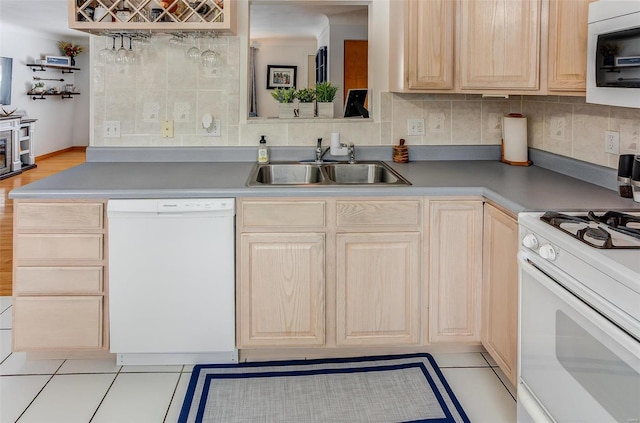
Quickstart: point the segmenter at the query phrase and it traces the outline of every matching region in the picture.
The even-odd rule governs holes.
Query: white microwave
[[[586,99],[587,103],[591,103],[625,107],[640,108],[640,0],[600,0],[589,4],[588,27],[587,70],[587,82]]]

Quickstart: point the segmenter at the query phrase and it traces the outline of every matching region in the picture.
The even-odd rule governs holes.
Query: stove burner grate
[[[586,216],[577,216],[554,212],[547,212],[539,218],[544,222],[560,230],[586,244],[592,247],[602,249],[638,249],[640,246],[634,245],[618,245],[614,244],[612,235],[607,229],[613,230],[640,240],[640,217],[630,215],[623,213],[610,211],[605,213],[601,216],[597,216],[594,212],[590,211]],[[563,225],[573,225],[574,231],[567,230]],[[630,226],[630,224],[637,225],[638,227]],[[599,225],[605,225],[605,228]]]

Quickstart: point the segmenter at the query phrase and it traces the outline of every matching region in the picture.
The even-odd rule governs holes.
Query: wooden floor
[[[38,180],[85,162],[85,153],[84,148],[74,148],[48,157],[36,160],[37,167],[26,171],[18,175],[0,180],[0,296],[7,296],[12,294],[12,267],[13,245],[13,200],[9,199],[8,195],[11,190]]]

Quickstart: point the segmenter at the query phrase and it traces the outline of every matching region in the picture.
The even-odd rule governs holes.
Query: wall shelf
[[[60,96],[62,100],[63,99],[70,99],[74,97],[72,96],[79,95],[81,94],[79,93],[71,93],[67,92],[55,93],[40,93],[28,92],[27,94],[31,96],[32,96],[32,100],[45,100],[47,96]]]
[[[65,73],[70,74],[75,73],[72,71],[79,71],[82,69],[76,67],[68,66],[51,65],[41,64],[27,64],[27,66],[31,68],[33,72],[45,71],[48,69],[55,69],[60,70],[64,75]]]

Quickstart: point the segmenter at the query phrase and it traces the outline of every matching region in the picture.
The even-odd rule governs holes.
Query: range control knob
[[[522,240],[522,244],[527,248],[532,249],[536,249],[538,246],[538,241],[535,235],[533,234],[526,234]]]
[[[549,244],[545,244],[540,247],[539,252],[540,256],[545,259],[550,261],[554,261],[557,257],[557,253],[553,246]]]

